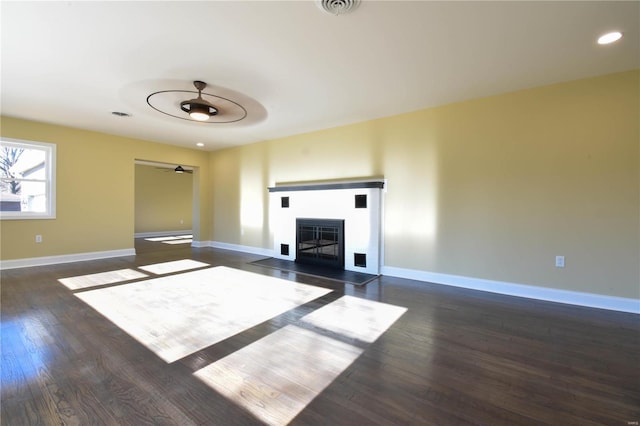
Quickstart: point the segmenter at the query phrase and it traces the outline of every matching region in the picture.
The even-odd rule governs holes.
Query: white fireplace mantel
[[[376,275],[380,273],[381,257],[381,216],[382,215],[384,179],[370,180],[303,184],[289,185],[278,185],[269,188],[270,196],[270,220],[274,235],[274,258],[296,261],[296,218],[333,219],[344,220],[344,269]],[[362,254],[366,255],[366,266],[362,265]]]

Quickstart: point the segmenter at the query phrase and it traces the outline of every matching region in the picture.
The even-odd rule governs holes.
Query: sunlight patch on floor
[[[171,236],[167,236],[155,237],[145,238],[146,241],[157,242],[169,241],[173,240],[186,239],[192,239],[193,237],[194,236],[190,234],[188,235]]]
[[[326,289],[220,266],[113,287],[88,291],[75,295],[81,299],[167,362],[172,362],[221,341],[278,315],[330,292]]]
[[[148,275],[132,269],[120,269],[122,270],[111,271],[72,277],[58,279],[58,281],[69,289],[74,290],[92,287],[109,284],[113,284],[147,277]]]
[[[180,239],[178,240],[165,241],[161,242],[164,244],[168,244],[172,245],[192,243],[193,240],[191,239]]]
[[[356,339],[368,343],[372,343],[408,309],[402,307],[350,296],[344,296],[339,299],[303,317],[301,321],[307,324],[336,333],[347,338]]]
[[[246,409],[259,419],[270,425],[280,425],[289,423],[318,395],[328,386],[362,354],[368,345],[361,342],[373,342],[381,335],[405,312],[406,308],[346,296],[304,317],[300,321],[340,335],[332,337],[324,333],[293,325],[289,325],[194,373],[202,381],[233,402]],[[346,342],[352,339],[357,340],[357,345]]]
[[[139,267],[139,269],[158,275],[184,271],[194,269],[210,266],[208,263],[201,262],[189,259],[184,259],[182,260],[172,261],[142,266]]]
[[[256,342],[194,373],[202,381],[230,400],[246,409],[260,420],[271,425],[280,425],[287,424],[299,413],[363,352],[363,349],[293,325],[288,325]]]

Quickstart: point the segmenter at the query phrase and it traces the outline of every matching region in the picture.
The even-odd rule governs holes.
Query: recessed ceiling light
[[[114,111],[110,114],[120,117],[129,117],[132,115],[127,113],[118,111]]]
[[[597,43],[603,45],[612,43],[622,38],[622,33],[620,32],[614,31],[616,32],[610,32],[603,35],[599,37]]]
[[[204,147],[204,143],[199,142],[200,143],[195,144],[199,147]]]

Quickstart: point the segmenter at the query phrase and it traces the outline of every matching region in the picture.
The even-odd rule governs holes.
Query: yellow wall
[[[186,230],[191,230],[192,222],[193,189],[192,174],[187,173],[177,174],[170,168],[162,168],[146,165],[135,164],[135,233],[141,233]]]
[[[632,71],[489,97],[351,125],[211,153],[210,164],[213,205],[213,241],[272,249],[272,234],[269,229],[267,187],[279,182],[328,180],[355,177],[383,176],[389,180],[384,210],[385,265],[402,268],[623,297],[640,298],[640,146],[639,126],[640,72]],[[555,255],[566,255],[566,269],[554,268]]]
[[[633,71],[516,92],[210,153],[2,116],[2,137],[57,143],[57,218],[52,220],[2,220],[0,257],[5,260],[133,248],[135,214],[134,159],[196,166],[193,229],[196,239],[272,249],[267,187],[279,182],[343,179],[352,177],[383,176],[389,180],[385,201],[384,246],[387,266],[640,299],[640,107],[640,71]],[[554,268],[554,256],[566,255],[566,269]],[[36,233],[44,236],[41,245],[34,242]]]
[[[209,200],[208,153],[195,150],[162,144],[6,117],[1,118],[1,133],[3,137],[55,143],[57,147],[57,218],[47,220],[1,220],[1,260],[18,259],[126,249],[133,248],[134,228],[134,172],[136,159],[194,166],[199,168],[193,179],[198,192],[195,216],[200,219],[192,226],[199,239],[206,240],[210,239],[211,207]],[[43,235],[43,243],[35,244],[35,234]]]

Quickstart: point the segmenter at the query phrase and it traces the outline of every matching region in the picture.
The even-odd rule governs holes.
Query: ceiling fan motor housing
[[[197,81],[192,82],[198,91],[198,98],[189,100],[181,102],[180,105],[181,110],[190,114],[203,114],[209,117],[217,115],[218,111],[214,106],[207,101],[202,98],[201,94],[202,90],[208,85],[205,82],[196,80]]]
[[[211,116],[217,115],[218,111],[215,107],[211,105],[205,100],[200,97],[199,98],[181,102],[180,106],[182,111],[189,113],[194,113],[198,112],[207,114]]]

